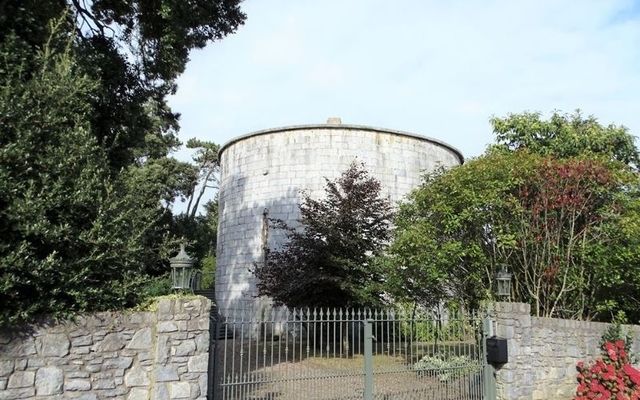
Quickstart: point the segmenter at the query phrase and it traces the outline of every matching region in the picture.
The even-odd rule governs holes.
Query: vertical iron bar
[[[232,344],[230,358],[231,356],[231,364],[230,377],[230,381],[233,383],[234,377],[237,372],[235,368],[236,367],[235,363],[236,353],[236,323],[234,323],[238,320],[234,316],[234,321],[232,335]],[[242,346],[240,346],[240,369],[242,369],[242,365],[243,351]],[[241,337],[244,333],[243,332],[244,325],[241,321],[240,326],[241,331],[240,333]]]
[[[274,307],[271,311],[271,340],[270,357],[269,370],[271,371],[269,375],[269,376],[272,380],[274,376],[274,343],[276,328],[276,316],[275,309]]]
[[[287,366],[290,361],[289,358],[289,341],[290,331],[289,324],[290,316],[288,308],[285,315],[285,340],[284,359],[287,364]]]
[[[320,350],[320,358],[323,358],[324,350],[324,312],[321,308],[320,313],[320,329],[319,327],[320,344],[319,348]]]
[[[300,361],[303,361],[304,352],[303,349],[303,342],[304,336],[303,331],[305,323],[304,318],[305,318],[304,313],[304,309],[301,308],[299,312],[299,357]]]
[[[263,339],[263,361],[261,367],[264,370],[267,366],[267,332],[269,325],[268,315],[266,319],[262,321],[263,336],[262,341]],[[273,329],[273,327],[270,328]]]
[[[296,320],[297,322],[297,312],[295,308],[294,307],[293,312],[292,321],[293,331],[291,343],[292,353],[292,363],[296,363],[296,358],[297,342],[296,342],[298,335],[296,331],[297,327]]]
[[[305,342],[306,348],[306,358],[309,359],[311,355],[310,352],[310,334],[309,330],[313,323],[310,321],[312,321],[311,312],[309,308],[307,308],[306,321],[306,327],[307,325],[306,334],[306,344]]]
[[[337,319],[336,314],[336,310],[334,307],[333,312],[333,313],[331,317],[331,324],[333,328],[332,347],[333,345],[333,358],[337,357],[336,356],[336,321]]]
[[[278,346],[278,353],[277,357],[278,361],[278,365],[280,365],[282,361],[281,357],[282,355],[282,335],[284,335],[286,341],[286,320],[283,324],[283,319],[280,313],[278,316],[278,321],[280,328],[280,335],[279,333],[277,348]]]
[[[372,343],[373,339],[373,335],[371,321],[369,318],[364,323],[364,371],[365,375],[364,400],[373,400],[373,353]]]
[[[359,322],[363,320],[362,313],[362,309],[358,309],[358,315],[357,317]],[[361,344],[363,340],[358,340],[358,354],[360,354],[362,350],[362,346]],[[360,331],[360,324],[358,324],[358,328]]]
[[[397,336],[396,329],[396,325],[398,324],[396,315],[395,311],[390,315],[392,315],[391,322],[392,326],[392,330],[393,350],[393,356],[396,357],[398,356],[397,352],[399,348],[400,347],[396,348],[396,339],[398,335]],[[399,329],[399,324],[398,327]],[[398,344],[399,346],[399,341]]]
[[[338,356],[340,359],[343,355],[342,342],[342,309],[341,307],[338,311],[337,321],[339,321],[338,324],[338,340],[339,344],[338,351]]]
[[[219,319],[217,317],[217,310],[212,310],[210,317],[210,328],[209,332],[210,336],[209,351],[209,366],[208,370],[209,374],[208,382],[209,386],[207,391],[209,399],[218,400],[215,394],[220,392],[215,387],[217,379],[217,362],[216,362],[218,338],[217,336]]]
[[[254,369],[258,371],[259,365],[260,345],[261,335],[261,331],[263,327],[263,319],[262,315],[259,317],[256,315],[252,324],[252,336],[254,336],[255,348],[254,352],[255,354],[255,358]],[[250,363],[250,359],[249,359],[247,371],[248,376],[251,372]]]
[[[313,319],[313,355],[314,359],[316,357],[317,339],[317,310],[314,306]]]
[[[349,324],[348,327],[350,327],[351,333],[349,338],[349,342],[348,357],[350,357],[354,356],[355,352],[355,320],[354,309],[351,309],[348,315]]]

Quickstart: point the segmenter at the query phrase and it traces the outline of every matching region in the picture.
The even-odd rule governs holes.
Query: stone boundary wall
[[[520,303],[495,303],[493,311],[493,321],[495,321],[495,335],[508,339],[508,363],[498,368],[496,374],[498,400],[569,400],[574,396],[577,385],[576,363],[581,360],[590,361],[600,356],[599,342],[608,325],[605,323],[533,317],[529,305]],[[625,326],[634,336],[632,353],[640,355],[640,326]]]
[[[26,326],[10,331],[0,330],[0,400],[25,399],[80,399],[87,400],[110,399],[144,400],[149,399],[205,399],[207,392],[207,377],[209,350],[209,317],[211,302],[203,296],[160,300],[154,312],[104,312],[79,317],[72,322]]]

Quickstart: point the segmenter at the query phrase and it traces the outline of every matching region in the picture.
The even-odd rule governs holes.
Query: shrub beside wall
[[[56,398],[92,400],[118,398],[133,400],[151,399],[193,399],[206,397],[209,341],[209,323],[210,301],[203,297],[161,299],[153,312],[107,312],[79,317],[73,322],[24,326],[18,329],[0,331],[0,399],[4,400],[36,398],[41,399]]]

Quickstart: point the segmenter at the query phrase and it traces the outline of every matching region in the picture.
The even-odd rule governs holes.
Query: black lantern
[[[184,244],[181,244],[180,251],[176,256],[169,259],[171,268],[172,289],[177,290],[191,290],[191,281],[194,270],[193,271],[194,260],[186,253]]]
[[[512,274],[507,271],[506,266],[503,265],[501,270],[496,274],[497,288],[497,293],[498,297],[501,297],[507,300],[510,298],[511,292],[511,284]]]

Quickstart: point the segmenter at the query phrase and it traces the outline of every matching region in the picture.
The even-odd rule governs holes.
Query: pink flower
[[[639,371],[629,364],[625,364],[622,368],[622,369],[627,375],[630,379],[635,385],[640,386],[640,371]]]
[[[627,359],[627,355],[625,350],[620,348],[619,353],[620,358],[626,361]]]
[[[573,400],[640,400],[640,371],[629,364],[629,360],[624,348],[624,341],[616,341],[603,344],[604,357],[586,365],[581,361],[576,364],[578,385]]]
[[[612,361],[617,361],[618,357],[617,354],[616,349],[613,343],[609,342],[606,342],[604,346],[605,350],[606,350],[607,354]]]

